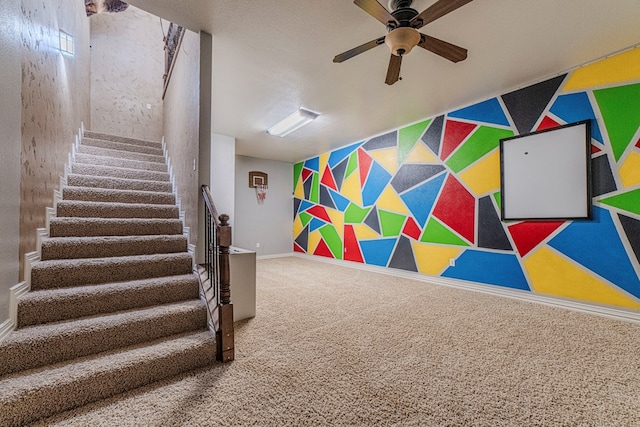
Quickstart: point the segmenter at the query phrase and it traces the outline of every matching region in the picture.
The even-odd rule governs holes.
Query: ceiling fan
[[[430,23],[472,1],[473,0],[439,0],[419,14],[412,6],[413,0],[389,0],[389,7],[394,11],[390,12],[376,0],[355,0],[354,3],[387,27],[388,34],[342,53],[334,57],[333,62],[340,63],[384,43],[391,49],[391,57],[386,77],[385,83],[391,85],[400,80],[400,72],[402,57],[407,54],[416,46],[426,49],[453,62],[458,62],[467,58],[467,50],[463,48],[430,36],[421,33],[417,30]]]

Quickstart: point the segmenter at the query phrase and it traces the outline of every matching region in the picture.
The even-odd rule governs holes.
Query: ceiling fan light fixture
[[[271,127],[267,131],[268,134],[279,137],[284,137],[305,125],[316,119],[321,114],[301,107],[293,113]]]
[[[420,42],[421,38],[420,33],[415,29],[411,27],[399,27],[389,32],[385,38],[385,43],[391,51],[391,53],[397,56],[402,56],[407,54]]]

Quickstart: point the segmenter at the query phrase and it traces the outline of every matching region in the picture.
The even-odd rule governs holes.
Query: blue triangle
[[[315,157],[310,159],[309,159],[304,162],[304,167],[314,171],[319,172],[319,157]]]
[[[325,222],[317,218],[313,218],[309,224],[309,232],[312,232],[320,228],[326,224]]]
[[[507,126],[511,126],[497,98],[494,98],[447,114],[450,117],[464,119],[486,123]]]
[[[589,221],[575,221],[550,241],[549,245],[580,264],[633,295],[640,298],[640,281],[633,267],[632,262],[621,240],[616,227],[608,210],[593,206],[593,219]]]
[[[363,255],[366,264],[381,266],[387,266],[388,262],[396,243],[397,238],[390,239],[361,240],[360,245]]]
[[[314,206],[316,206],[315,205],[306,200],[302,200],[300,206],[300,207],[298,210],[298,212],[302,212]]]
[[[330,155],[328,160],[328,164],[330,168],[334,167],[359,147],[363,142],[358,142],[360,143],[353,144],[343,148],[333,151]]]
[[[530,290],[528,283],[524,275],[518,259],[515,255],[502,253],[488,252],[469,249],[457,258],[455,267],[448,267],[441,276],[446,277],[524,290]]]
[[[349,199],[346,198],[340,194],[336,192],[331,189],[329,189],[329,193],[330,193],[337,208],[340,212],[344,212],[348,206],[350,202]]]
[[[370,206],[374,204],[391,179],[391,176],[381,165],[374,161],[362,191],[362,196],[363,206]]]
[[[443,173],[405,193],[400,196],[420,226],[423,228],[427,220],[447,174]]]
[[[591,120],[591,134],[592,138],[603,144],[603,138],[601,132],[588,96],[586,92],[558,96],[550,110],[550,112],[567,123],[571,123],[586,120]]]

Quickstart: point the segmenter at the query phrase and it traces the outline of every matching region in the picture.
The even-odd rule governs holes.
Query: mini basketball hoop
[[[249,188],[255,188],[257,200],[258,204],[263,204],[266,197],[268,186],[268,176],[266,173],[257,171],[249,171]]]
[[[255,187],[257,200],[258,204],[263,204],[266,198],[268,186],[266,185],[258,185]]]

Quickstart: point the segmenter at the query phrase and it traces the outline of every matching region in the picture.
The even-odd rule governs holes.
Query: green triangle
[[[378,209],[379,219],[381,226],[382,235],[386,237],[399,236],[406,219],[406,216],[386,211]]]
[[[640,126],[640,83],[636,84],[623,86],[593,91],[595,96],[603,118],[616,162],[620,159],[631,142],[633,137]]]
[[[310,196],[309,200],[313,203],[319,203],[319,174],[315,172],[313,174],[313,178]]]
[[[350,203],[345,211],[344,215],[344,219],[345,223],[361,224],[364,220],[368,214],[371,208],[362,208],[357,205],[353,203]]]
[[[320,228],[320,232],[326,243],[336,259],[342,259],[342,240],[339,234],[334,226],[329,224]]]
[[[309,214],[305,212],[301,212],[299,215],[303,227],[306,227],[313,217]]]
[[[502,209],[502,203],[501,196],[501,192],[497,192],[493,194],[494,200],[496,201],[498,208],[498,209]]]
[[[358,168],[358,165],[357,150],[353,152],[349,158],[349,163],[348,161],[347,169],[345,175],[345,180],[354,171]]]
[[[461,246],[470,246],[468,244],[453,232],[447,228],[437,220],[431,217],[421,239],[422,242],[446,244]]]
[[[431,119],[425,121],[403,128],[399,130],[398,157],[398,164],[402,164],[426,129],[430,123]]]
[[[600,200],[601,203],[621,209],[631,213],[640,214],[640,189],[636,189],[625,193],[610,197]]]
[[[293,176],[294,180],[294,184],[293,188],[295,189],[297,186],[298,182],[301,177],[301,173],[303,166],[304,162],[300,162],[295,164],[294,165]]]
[[[501,139],[513,136],[514,133],[510,130],[495,128],[487,126],[481,126],[472,134],[462,146],[458,148],[454,154],[447,160],[446,164],[456,173],[461,171],[491,151],[498,148]]]

